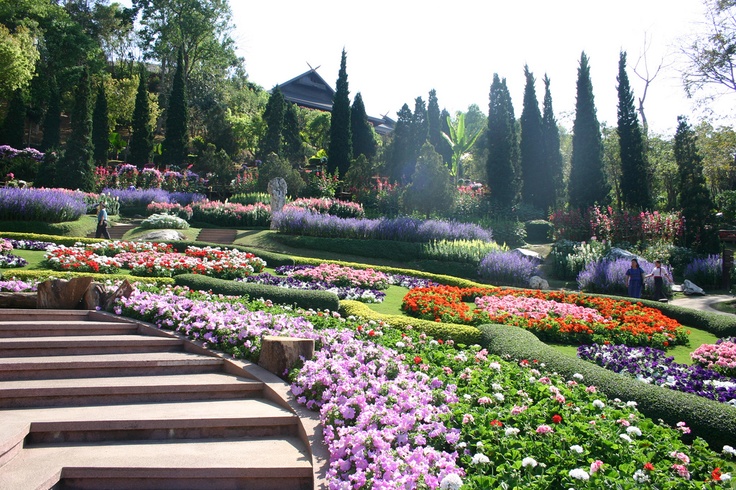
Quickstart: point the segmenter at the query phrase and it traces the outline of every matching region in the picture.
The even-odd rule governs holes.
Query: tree
[[[40,57],[39,52],[35,44],[35,40],[30,31],[27,27],[19,26],[12,34],[4,25],[0,24],[0,97],[12,94],[15,90],[26,88],[35,74],[36,64]]]
[[[411,175],[408,170],[413,170],[411,163],[411,134],[412,112],[406,103],[405,103],[397,114],[398,118],[392,135],[392,139],[387,160],[386,171],[390,179],[394,182],[404,183],[408,182]]]
[[[443,161],[441,156],[427,140],[422,147],[416,164],[416,168],[411,182],[407,187],[404,194],[404,204],[409,210],[421,212],[428,220],[432,212],[449,209],[452,205],[454,188],[449,172]]]
[[[526,81],[524,93],[523,106],[520,123],[521,130],[520,141],[520,159],[522,179],[522,200],[535,207],[546,211],[550,203],[545,192],[552,182],[548,168],[544,166],[545,161],[542,120],[535,89],[535,78],[526,65],[524,71]]]
[[[462,174],[462,169],[463,159],[468,157],[470,151],[475,144],[481,132],[480,128],[474,135],[466,130],[465,117],[465,113],[459,113],[454,126],[448,114],[447,124],[449,128],[449,134],[442,133],[443,138],[453,151],[451,163],[450,174],[454,179],[454,184],[457,184],[457,180]]]
[[[57,186],[72,189],[79,189],[86,192],[92,192],[94,183],[94,166],[92,157],[93,151],[91,136],[92,132],[90,83],[88,69],[84,67],[76,85],[74,104],[71,114],[71,133],[66,145],[64,153],[58,164],[56,176],[57,176]]]
[[[96,164],[102,166],[107,165],[108,159],[109,139],[110,129],[109,131],[108,109],[104,83],[100,83],[99,85],[93,113],[92,124],[92,141],[94,148],[93,158]]]
[[[286,101],[283,128],[283,149],[284,155],[291,163],[302,163],[304,157],[303,141],[301,136],[300,125],[297,112],[296,105]]]
[[[560,134],[556,119],[554,115],[550,86],[551,82],[549,78],[545,75],[544,80],[545,88],[545,92],[543,104],[542,127],[542,137],[544,148],[544,161],[543,165],[546,173],[550,176],[549,185],[544,187],[544,200],[547,204],[545,208],[555,205],[556,201],[562,199],[565,193],[564,184],[564,176],[560,140]]]
[[[351,129],[353,154],[356,158],[360,155],[364,155],[369,161],[375,157],[377,148],[373,127],[368,120],[361,94],[357,93],[354,99],[351,111]]]
[[[188,152],[189,141],[188,134],[188,108],[182,50],[180,50],[177,61],[177,68],[175,73],[167,110],[165,138],[162,145],[162,157],[165,165],[181,165],[185,162]]]
[[[431,89],[429,93],[427,112],[428,128],[428,139],[438,153],[442,156],[444,161],[448,168],[452,168],[452,157],[453,153],[452,149],[442,134],[450,134],[450,130],[447,119],[450,115],[445,111],[440,111],[439,104],[435,89]]]
[[[602,150],[602,143],[599,123],[597,119],[588,59],[584,51],[581,56],[580,65],[578,70],[577,87],[576,112],[573,127],[572,153],[569,186],[569,203],[574,208],[586,208],[597,203],[604,203],[608,192],[603,173]]]
[[[703,121],[695,129],[697,140],[698,150],[703,159],[703,171],[707,187],[713,196],[723,191],[736,189],[736,131],[731,127],[713,127],[710,123]]]
[[[618,131],[621,165],[621,179],[620,183],[621,195],[624,206],[628,209],[641,211],[651,208],[652,204],[650,182],[651,176],[646,156],[644,141],[634,103],[634,97],[626,71],[626,53],[622,51],[619,58],[618,87]]]
[[[142,64],[139,80],[132,120],[132,131],[129,146],[129,150],[128,161],[141,169],[149,160],[153,147],[153,136],[150,121],[150,112],[147,85],[147,74],[144,66]]]
[[[521,178],[519,164],[519,153],[514,112],[510,96],[505,79],[500,80],[498,74],[494,74],[490,94],[488,125],[488,143],[487,176],[491,192],[490,199],[495,208],[499,210],[509,210],[518,203],[521,187]]]
[[[352,139],[350,123],[350,106],[348,82],[348,77],[346,69],[346,52],[344,48],[342,52],[339,74],[336,84],[336,91],[333,99],[332,114],[330,129],[330,141],[328,153],[328,171],[333,175],[337,170],[340,175],[345,175],[349,168],[352,157]]]
[[[272,153],[279,155],[282,153],[282,140],[286,103],[278,84],[273,89],[265,108],[263,115],[263,119],[266,126],[265,136],[261,139],[258,154],[261,160],[265,160],[265,157]]]
[[[20,88],[15,90],[9,102],[6,116],[3,123],[2,132],[2,137],[3,143],[18,149],[25,148],[25,141],[26,105],[24,91]]]
[[[421,97],[417,97],[415,100],[415,105],[412,118],[411,131],[411,161],[415,163],[424,144],[428,139],[429,133],[428,115],[425,103]]]
[[[712,220],[710,215],[712,205],[703,174],[702,159],[697,148],[697,137],[685,117],[680,115],[674,141],[674,154],[678,169],[679,185],[679,205],[685,220],[684,245],[703,250],[710,245],[709,228]]]
[[[647,139],[649,160],[653,173],[653,195],[655,199],[657,207],[661,209],[674,210],[677,208],[677,196],[679,184],[678,181],[677,165],[674,158],[674,143],[673,138],[655,134],[650,134]]]
[[[55,76],[52,76],[49,82],[49,99],[43,123],[43,134],[41,148],[45,153],[60,146],[61,112],[61,96]]]

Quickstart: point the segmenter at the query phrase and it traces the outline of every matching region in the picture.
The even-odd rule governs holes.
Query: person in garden
[[[654,294],[654,299],[657,300],[666,299],[666,296],[663,291],[664,278],[667,278],[670,282],[674,281],[668,271],[661,266],[661,261],[656,260],[654,269],[648,274],[644,277],[653,277],[655,289]]]
[[[626,272],[627,280],[628,296],[635,298],[640,298],[641,296],[644,274],[640,267],[637,259],[631,259],[631,267]]]
[[[95,236],[97,238],[103,237],[109,240],[110,238],[108,227],[108,217],[105,204],[101,202],[98,207],[97,220],[97,226]]]

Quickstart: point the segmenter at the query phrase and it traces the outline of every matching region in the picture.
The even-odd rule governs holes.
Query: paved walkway
[[[700,310],[712,312],[729,315],[731,313],[726,313],[718,310],[712,307],[713,304],[736,299],[734,296],[721,294],[715,295],[707,295],[695,295],[678,298],[670,301],[670,303],[679,306]]]

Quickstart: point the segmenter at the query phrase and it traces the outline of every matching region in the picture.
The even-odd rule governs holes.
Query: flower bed
[[[714,344],[700,345],[691,355],[691,359],[707,368],[712,369],[732,378],[736,378],[736,338],[730,338],[726,339],[720,339]]]
[[[86,249],[79,247],[67,247],[62,245],[58,245],[47,250],[44,256],[43,264],[50,269],[60,271],[88,272],[108,274],[112,274],[117,273],[122,266],[121,261],[114,257],[109,257],[97,254],[92,250]]]
[[[84,193],[53,189],[18,188],[0,187],[0,220],[13,221],[41,221],[49,223],[55,223],[78,220],[86,211]]]
[[[404,298],[402,308],[407,314],[429,320],[476,325],[486,323],[498,323],[518,326],[530,330],[543,340],[566,343],[609,343],[631,345],[646,345],[664,348],[670,346],[687,344],[687,332],[678,322],[662,314],[659,310],[623,300],[559,292],[548,292],[499,288],[460,288],[448,286],[412,289]],[[561,305],[555,310],[547,302],[548,314],[544,316],[527,314],[514,305],[518,300],[513,298],[527,298],[553,302]],[[474,311],[466,303],[487,296],[501,299],[482,299]],[[587,313],[563,305],[576,306],[595,310],[598,314]],[[522,302],[522,309],[530,307],[539,308],[538,304]],[[495,305],[493,309],[485,305]]]
[[[302,268],[296,269],[286,272],[287,276],[304,281],[327,282],[339,287],[352,287],[381,290],[388,288],[389,285],[388,278],[384,273],[375,271],[372,269],[356,269],[349,267],[345,267],[334,264],[321,264],[321,265],[309,268]]]
[[[239,226],[250,227],[268,227],[270,222],[271,216],[270,207],[260,203],[249,205],[245,205],[234,203],[225,203],[218,201],[212,201],[205,200],[191,204],[192,214],[192,220],[214,224],[220,226],[231,226],[235,227]]]

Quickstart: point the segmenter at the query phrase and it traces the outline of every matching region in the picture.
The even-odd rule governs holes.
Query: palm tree
[[[462,162],[475,143],[481,133],[481,129],[478,130],[475,135],[470,136],[466,133],[465,124],[465,113],[459,113],[454,126],[450,116],[446,117],[449,129],[450,136],[443,132],[442,135],[452,148],[452,159],[450,173],[454,178],[455,185],[462,171]]]

